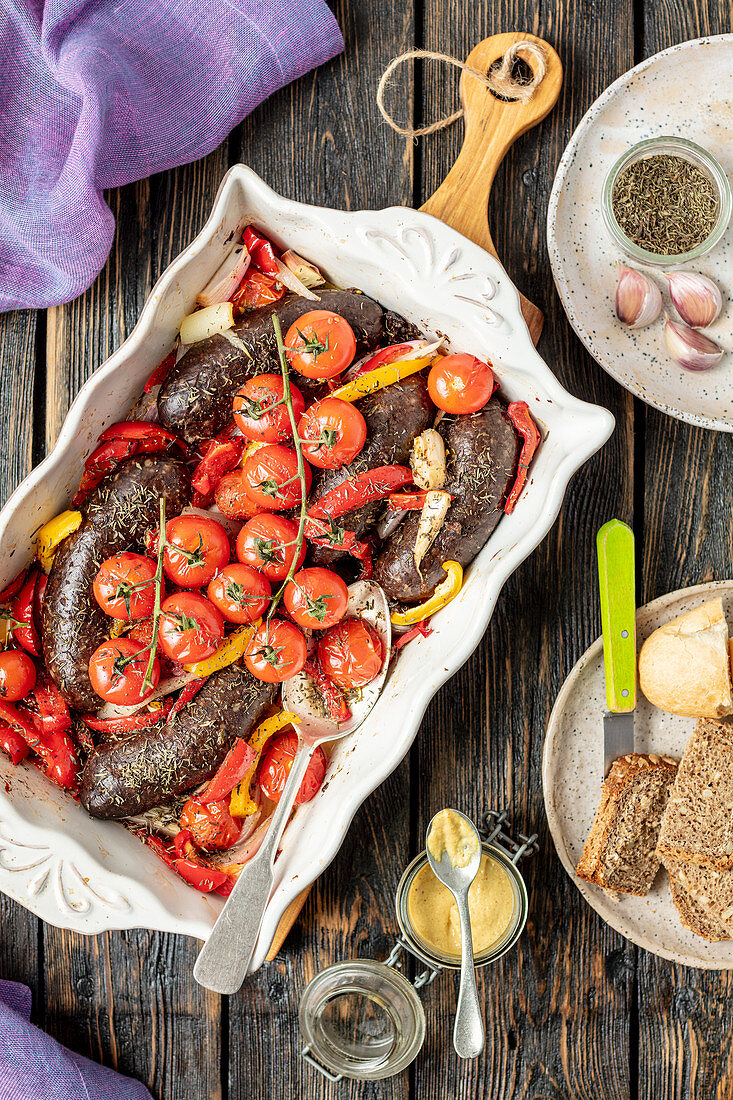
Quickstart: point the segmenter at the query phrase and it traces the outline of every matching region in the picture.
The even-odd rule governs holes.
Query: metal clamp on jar
[[[401,933],[386,960],[359,959],[336,964],[320,972],[306,987],[299,1006],[299,1024],[306,1044],[301,1053],[306,1061],[332,1082],[344,1079],[373,1080],[389,1077],[405,1069],[415,1058],[423,1045],[426,1029],[424,1008],[417,992],[446,970],[457,970],[460,966],[459,954],[439,952],[418,929],[410,903],[411,889],[428,864],[427,851],[423,851],[406,867],[396,890],[396,914]],[[518,864],[523,857],[530,857],[538,850],[537,835],[512,837],[505,829],[508,817],[507,811],[488,810],[481,823],[482,854],[495,870],[505,875],[511,891],[512,907],[506,924],[495,940],[476,953],[475,966],[482,967],[497,960],[515,945],[525,926],[528,914],[528,895]],[[423,967],[411,983],[401,972],[403,954],[415,958]]]

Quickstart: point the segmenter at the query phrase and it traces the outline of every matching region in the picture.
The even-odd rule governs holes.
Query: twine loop
[[[527,102],[544,78],[547,69],[544,49],[537,43],[526,39],[512,44],[503,56],[500,66],[485,73],[452,56],[437,52],[418,49],[408,51],[392,59],[382,75],[378,86],[376,99],[378,108],[385,121],[398,133],[412,139],[443,130],[465,115],[462,107],[447,116],[421,128],[401,127],[386,109],[384,102],[385,91],[390,78],[399,66],[411,59],[420,59],[441,61],[454,66],[478,80],[488,90],[505,100]],[[513,74],[514,63],[520,55],[521,50],[533,56],[537,66],[532,71],[532,79],[526,82],[517,81]]]

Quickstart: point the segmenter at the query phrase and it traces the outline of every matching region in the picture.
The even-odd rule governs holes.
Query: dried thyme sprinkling
[[[671,256],[687,252],[704,242],[714,228],[718,213],[718,197],[713,183],[703,170],[679,155],[656,154],[636,161],[623,170],[615,181],[612,197],[613,211],[619,226],[634,244],[652,253]]]

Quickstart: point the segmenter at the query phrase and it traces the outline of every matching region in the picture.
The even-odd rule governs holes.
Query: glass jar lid
[[[333,1080],[342,1076],[360,1080],[376,1080],[391,1076],[406,1068],[418,1054],[425,1038],[425,1014],[416,990],[400,972],[374,960],[354,960],[330,966],[318,974],[308,985],[301,1000],[299,1012],[300,1029],[307,1045],[303,1056],[321,1070],[326,1066]]]

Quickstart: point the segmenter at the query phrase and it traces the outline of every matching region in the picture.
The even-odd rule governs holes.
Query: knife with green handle
[[[608,713],[604,715],[604,778],[608,773],[615,758],[634,751],[634,713],[636,705],[636,669],[637,665],[636,630],[634,534],[630,527],[619,520],[613,519],[601,527],[597,535],[597,546],[606,694]]]

